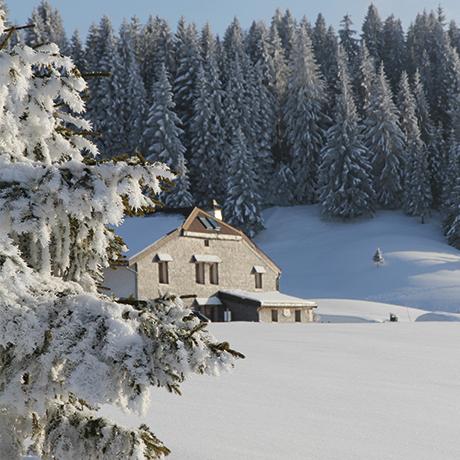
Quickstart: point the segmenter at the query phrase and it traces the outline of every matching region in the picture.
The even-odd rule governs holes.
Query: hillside
[[[447,245],[441,231],[439,219],[432,217],[428,223],[421,225],[417,219],[411,218],[398,211],[379,211],[374,218],[347,223],[323,221],[319,216],[319,209],[315,206],[298,206],[283,208],[271,208],[264,212],[266,228],[256,239],[257,244],[270,255],[283,269],[281,288],[287,293],[317,300],[321,307],[321,299],[353,299],[406,306],[432,311],[460,312],[460,251]],[[354,316],[361,307],[349,300],[342,304],[323,301],[324,313],[334,314],[342,307],[353,311]],[[382,249],[385,260],[384,266],[376,267],[372,261],[372,257],[377,247]]]

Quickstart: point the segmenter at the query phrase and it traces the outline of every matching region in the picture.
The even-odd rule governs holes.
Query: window
[[[301,310],[295,310],[295,322],[301,322]]]
[[[215,285],[219,285],[218,265],[217,263],[213,263],[209,265],[210,283]]]
[[[203,263],[197,263],[195,264],[196,276],[196,283],[201,284],[205,284],[205,264]]]
[[[262,289],[263,285],[262,277],[262,273],[255,273],[255,288],[258,289]]]
[[[210,243],[211,242],[207,239],[204,240],[204,245],[207,247],[209,247]]]
[[[169,283],[168,262],[164,261],[158,263],[159,277],[159,283],[162,284],[169,284]]]
[[[271,312],[271,318],[272,322],[278,322],[278,310],[276,309],[272,309]]]

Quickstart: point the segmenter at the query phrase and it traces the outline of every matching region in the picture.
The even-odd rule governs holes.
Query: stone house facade
[[[105,271],[104,286],[116,297],[144,300],[156,298],[163,293],[172,292],[184,297],[184,302],[213,321],[235,320],[246,321],[287,322],[312,322],[314,303],[281,294],[279,290],[280,268],[242,232],[222,221],[219,208],[211,214],[196,207],[180,226],[128,258],[120,264]]]

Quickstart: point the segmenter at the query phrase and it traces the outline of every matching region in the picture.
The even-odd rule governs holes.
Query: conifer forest
[[[146,159],[165,163],[178,175],[173,190],[162,197],[163,204],[174,209],[208,205],[213,198],[222,204],[226,219],[252,236],[264,227],[261,211],[264,207],[319,203],[323,218],[348,219],[371,215],[378,209],[400,209],[424,223],[434,211],[442,215],[446,237],[451,245],[460,246],[460,28],[446,17],[442,9],[420,12],[405,30],[397,16],[382,17],[371,3],[362,24],[354,24],[351,16],[345,15],[336,31],[320,13],[316,18],[296,18],[288,11],[276,10],[268,24],[256,19],[246,31],[235,17],[221,37],[207,23],[202,29],[182,18],[174,25],[153,14],[144,22],[135,17],[125,20],[117,31],[106,15],[92,25],[83,40],[77,32],[67,37],[59,11],[44,1],[29,16],[35,27],[24,30],[18,38],[33,46],[48,42],[56,42],[64,54],[70,55],[82,74],[105,73],[110,77],[88,78],[87,115],[96,133],[95,141],[102,157],[110,158],[138,153]]]

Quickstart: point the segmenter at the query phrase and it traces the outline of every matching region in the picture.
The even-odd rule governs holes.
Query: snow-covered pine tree
[[[26,30],[25,38],[28,45],[35,47],[43,44],[56,43],[62,52],[66,52],[68,44],[62,19],[59,10],[52,7],[48,0],[41,0],[40,4],[33,10],[30,20],[30,23],[36,26]]]
[[[312,203],[316,201],[317,181],[317,174],[320,152],[323,146],[324,138],[324,126],[325,122],[323,109],[326,101],[325,91],[326,87],[314,58],[311,42],[304,29],[298,29],[289,65],[289,73],[287,94],[284,109],[285,136],[288,147],[289,166],[295,175],[294,193],[297,203]]]
[[[71,58],[75,65],[81,72],[85,71],[87,67],[84,48],[81,40],[79,31],[75,30],[70,40],[69,49],[69,53]]]
[[[178,299],[171,296],[133,306],[117,302],[96,292],[102,271],[122,248],[110,227],[120,225],[126,208],[133,211],[154,206],[150,195],[160,192],[158,176],[172,179],[171,173],[161,164],[147,164],[135,158],[122,162],[95,162],[96,147],[82,135],[92,128],[81,116],[85,106],[80,95],[87,86],[69,58],[62,57],[57,46],[52,44],[35,49],[19,45],[12,50],[0,49],[0,82],[2,116],[0,122],[1,151],[0,156],[0,362],[0,451],[3,458],[18,460],[28,452],[44,460],[59,459],[74,460],[95,459],[154,460],[169,452],[145,424],[136,429],[128,429],[97,413],[102,404],[113,404],[126,411],[144,411],[148,405],[150,385],[177,392],[188,373],[213,374],[232,365],[233,358],[227,344],[217,344]],[[0,19],[0,35],[5,30]]]
[[[456,133],[452,130],[449,140],[448,162],[445,176],[445,180],[443,194],[443,208],[444,212],[443,227],[448,243],[456,248],[460,249],[460,145]]]
[[[197,78],[197,91],[191,123],[191,147],[190,172],[194,195],[200,205],[208,205],[210,198],[220,200],[224,199],[225,191],[224,178],[227,173],[224,168],[225,160],[224,154],[227,149],[225,145],[225,131],[223,127],[224,111],[222,101],[222,89],[218,74],[217,62],[213,46],[208,48],[204,60],[204,66],[199,67]]]
[[[434,125],[431,117],[430,110],[426,97],[423,83],[420,76],[420,72],[417,70],[414,75],[413,90],[415,101],[416,114],[421,134],[422,141],[424,142],[428,150],[428,165],[430,176],[432,198],[434,207],[437,208],[442,204],[442,195],[445,171],[447,160],[444,150],[443,127],[437,129]]]
[[[377,248],[377,249],[372,259],[374,263],[378,266],[384,263],[384,258],[382,252],[380,248]]]
[[[381,65],[377,78],[373,86],[370,99],[363,122],[364,126],[364,142],[370,154],[373,167],[374,183],[374,189],[376,193],[377,203],[384,208],[394,209],[399,207],[401,203],[403,187],[403,164],[404,136],[399,125],[398,112],[392,99],[392,93],[385,75],[383,65]]]
[[[338,72],[337,61],[338,39],[332,26],[326,27],[325,18],[319,13],[313,29],[311,38],[313,47],[313,52],[320,71],[327,85],[327,89],[330,95],[328,99],[329,103],[327,108],[328,116],[332,118],[332,116]]]
[[[350,79],[352,83],[356,80],[360,64],[360,47],[359,40],[355,36],[357,32],[352,28],[353,24],[350,14],[346,14],[341,21],[341,27],[338,32],[339,36],[339,42],[346,54],[347,58],[350,75]]]
[[[100,21],[99,25],[92,25],[89,30],[85,48],[86,71],[91,72],[108,72],[112,70],[112,63],[116,50],[116,42],[111,21],[107,16],[103,16]],[[95,132],[99,134],[97,141],[98,146],[103,149],[111,145],[111,140],[108,133],[112,115],[110,109],[112,101],[112,78],[91,78],[88,83],[88,88],[90,97],[87,106],[87,113],[92,123]]]
[[[162,194],[165,205],[170,208],[176,209],[191,208],[194,204],[194,200],[190,190],[189,174],[184,155],[179,152],[177,156],[176,177],[173,188],[170,192]]]
[[[227,161],[228,173],[227,187],[225,200],[223,208],[223,213],[226,221],[232,225],[242,229],[245,233],[252,237],[258,232],[263,229],[263,220],[261,215],[260,204],[259,185],[257,181],[254,159],[241,128],[239,127],[235,130],[229,151],[229,157]]]
[[[149,110],[145,128],[143,142],[146,146],[147,150],[146,157],[149,161],[159,161],[165,164],[175,171],[178,171],[180,157],[185,155],[185,149],[181,141],[182,132],[181,123],[174,111],[175,105],[172,94],[172,88],[166,68],[162,64],[159,75],[159,80],[154,83],[152,99],[154,101]]]
[[[257,178],[260,188],[261,203],[265,205],[270,203],[271,195],[270,188],[266,186],[270,181],[274,171],[274,162],[272,148],[275,141],[276,127],[276,100],[269,87],[265,85],[262,66],[256,64],[253,74],[253,111],[255,119],[255,165],[257,173]]]
[[[294,45],[295,37],[297,26],[296,21],[289,9],[286,9],[279,22],[278,28],[278,32],[280,37],[286,59],[289,59],[292,49]]]
[[[149,16],[147,21],[142,30],[139,40],[139,46],[142,58],[139,62],[141,76],[144,83],[148,103],[151,104],[152,86],[154,81],[158,79],[162,63],[171,75],[175,68],[174,55],[174,40],[169,26],[165,20],[157,16]]]
[[[390,15],[384,22],[382,35],[383,37],[382,58],[387,76],[391,85],[392,90],[395,94],[397,92],[402,73],[406,66],[407,61],[405,37],[403,28],[400,20],[394,17],[394,15]]]
[[[375,67],[375,62],[371,55],[370,55],[365,42],[362,42],[361,48],[360,59],[361,59],[359,69],[358,75],[355,81],[355,86],[358,98],[358,108],[361,115],[364,115],[368,109],[371,97],[372,89],[373,84],[377,78]]]
[[[283,109],[286,93],[288,69],[285,56],[277,30],[277,28],[272,24],[269,33],[269,40],[271,61],[273,65],[273,69],[274,75],[273,80],[273,84],[275,100],[275,124],[275,140],[273,149],[274,159],[280,159],[285,153],[286,149],[284,145],[284,140]]]
[[[192,134],[190,124],[193,113],[193,106],[196,89],[198,67],[200,63],[200,53],[198,41],[198,35],[194,24],[187,25],[183,17],[179,21],[175,38],[175,58],[176,62],[175,66],[176,70],[173,86],[174,99],[176,107],[175,111],[181,121],[182,127],[184,134],[182,141],[186,149],[186,156],[190,158],[190,144]]]
[[[319,201],[321,205],[323,215],[330,217],[337,217],[347,219],[372,214],[374,209],[374,193],[372,181],[372,168],[367,150],[363,143],[358,117],[353,97],[353,92],[347,69],[347,63],[344,50],[339,47],[339,71],[338,94],[336,101],[334,123],[326,133],[326,144],[321,156]]]
[[[375,5],[371,3],[368,8],[362,27],[362,33],[361,35],[362,41],[366,43],[370,55],[374,58],[377,63],[380,63],[382,58],[383,44],[383,25],[378,11]]]
[[[404,178],[403,208],[408,215],[420,217],[423,223],[426,216],[429,216],[432,201],[431,188],[428,166],[428,153],[427,148],[422,139],[416,115],[416,103],[409,84],[407,73],[403,70],[398,95],[398,105],[400,116],[400,125],[405,138],[405,152],[403,160]]]
[[[256,119],[257,119],[256,109],[254,106],[254,71],[249,57],[244,46],[243,36],[243,32],[237,19],[234,19],[228,28],[225,35],[224,42],[224,62],[222,76],[225,76],[224,85],[224,104],[226,113],[224,121],[224,126],[226,133],[226,139],[228,143],[233,141],[237,129],[240,127],[249,146],[256,145],[257,131]]]
[[[142,142],[142,136],[144,131],[145,119],[147,109],[145,104],[146,96],[144,87],[135,53],[133,39],[128,22],[124,21],[121,26],[118,43],[112,57],[111,68],[110,88],[106,96],[107,100],[109,119],[106,123],[107,127],[106,140],[107,147],[112,155],[117,155],[142,151],[147,147]]]

